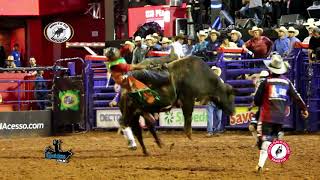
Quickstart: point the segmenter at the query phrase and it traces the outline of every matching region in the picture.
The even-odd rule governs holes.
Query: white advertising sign
[[[97,110],[96,113],[96,126],[99,128],[116,128],[120,127],[119,122],[120,116],[121,118],[121,113],[119,109],[108,109],[104,110]]]

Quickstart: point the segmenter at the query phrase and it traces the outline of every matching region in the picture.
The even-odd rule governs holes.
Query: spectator
[[[309,63],[311,63],[315,60],[317,62],[319,62],[320,60],[320,27],[319,29],[318,27],[313,29],[313,35],[310,39],[308,51],[309,61]]]
[[[170,46],[171,42],[172,41],[167,38],[167,37],[163,37],[162,40],[163,41],[160,41],[161,46],[162,44],[161,48],[161,51],[170,52],[171,48]]]
[[[19,44],[16,43],[15,45],[14,43],[13,50],[11,53],[11,54],[14,58],[14,62],[16,66],[17,67],[21,67],[21,53],[19,49]]]
[[[5,62],[6,58],[6,54],[4,48],[1,43],[0,41],[0,69],[2,66],[2,68],[6,66]]]
[[[45,102],[42,101],[47,100],[47,97],[48,93],[43,91],[48,89],[47,88],[46,82],[44,82],[43,73],[45,72],[41,71],[37,71],[36,77],[35,88],[36,91],[34,93],[35,99],[40,101],[41,102],[37,102],[37,104],[40,110],[44,110],[46,106],[47,103]]]
[[[172,47],[174,51],[175,55],[176,54],[178,58],[179,59],[185,56],[183,50],[183,45],[185,37],[183,34],[180,34],[175,37],[175,42],[172,43]]]
[[[231,41],[235,43],[236,43],[237,47],[241,47],[241,49],[244,44],[244,41],[242,40],[242,36],[241,32],[240,32],[236,30],[232,30],[230,34],[231,38]]]
[[[209,101],[207,108],[208,110],[208,116],[207,129],[207,133],[208,131],[207,137],[210,137],[214,135],[215,134],[223,132],[222,121],[221,123],[222,117],[222,110],[217,107],[213,102]],[[221,69],[218,67],[214,66],[211,68],[216,75],[220,77],[221,73]],[[222,82],[224,81],[220,78],[220,79]]]
[[[290,41],[289,48],[289,53],[288,57],[292,58],[292,56],[293,58],[295,54],[294,53],[295,43],[298,42],[302,42],[295,36],[298,36],[299,32],[299,30],[297,30],[293,27],[292,26],[288,28],[288,37]]]
[[[225,48],[237,48],[238,47],[234,42],[230,42],[229,38],[226,36],[224,36],[221,38],[222,42],[220,46],[220,47]]]
[[[218,53],[217,51],[221,44],[218,40],[219,35],[220,37],[220,32],[217,31],[213,29],[209,33],[210,36],[209,41],[207,45],[207,55],[209,59],[209,61],[212,60],[210,61],[215,61],[216,59],[216,57]]]
[[[205,57],[206,57],[206,50],[208,42],[207,43],[206,39],[208,35],[204,32],[206,31],[201,30],[201,32],[200,30],[198,34],[197,32],[197,34],[199,41],[195,46],[193,54],[198,56]]]
[[[192,55],[193,52],[195,47],[194,44],[194,38],[191,36],[190,35],[187,39],[187,44],[184,44],[183,47],[183,52],[185,56],[189,56]]]
[[[14,58],[11,54],[10,57],[9,55],[6,61],[6,68],[16,68],[15,61],[14,63]]]
[[[250,0],[249,5],[249,17],[252,18],[256,19],[255,17],[257,14],[257,17],[261,22],[263,18],[263,11],[262,0]]]
[[[130,41],[125,41],[124,45],[123,43],[122,45],[122,49],[121,47],[120,52],[125,60],[126,60],[127,63],[130,64],[132,63],[133,55],[133,51],[135,47],[135,44]]]
[[[313,29],[316,28],[315,21],[315,19],[311,18],[309,18],[306,23],[303,24],[306,28],[308,30],[309,36],[307,37],[303,40],[303,43],[309,44],[310,38],[312,37],[313,33]]]
[[[143,61],[144,58],[147,51],[146,46],[142,44],[142,38],[140,36],[136,36],[134,40],[135,42],[135,46],[136,46],[134,50],[133,49],[133,53],[132,64],[137,64]]]
[[[154,40],[154,46],[157,50],[161,50],[161,44],[159,42],[161,38],[157,33],[153,33],[152,36]]]
[[[36,60],[34,57],[30,57],[29,60],[29,67],[37,67]],[[37,71],[34,71],[29,74],[29,75],[33,76],[37,75]]]
[[[252,51],[254,59],[255,58],[267,58],[269,55],[272,49],[272,41],[268,38],[264,36],[262,36],[263,30],[262,28],[257,28],[259,27],[255,26],[250,30],[249,29],[249,34],[254,37],[252,38],[246,42],[243,46],[243,48],[249,52],[250,55],[251,53]]]
[[[273,45],[273,51],[275,51],[280,55],[283,57],[288,55],[289,54],[289,50],[290,40],[286,37],[288,36],[288,32],[286,28],[283,26],[282,26],[279,28],[274,30],[278,32],[278,37],[280,37],[276,40],[275,41]]]
[[[157,49],[154,45],[156,44],[154,44],[155,42],[154,38],[150,35],[147,35],[145,41],[146,39],[147,52],[145,56],[145,57],[149,57],[148,53],[151,51],[158,51],[161,49]]]

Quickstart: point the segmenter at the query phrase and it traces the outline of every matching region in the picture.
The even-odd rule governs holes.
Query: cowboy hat
[[[154,41],[154,37],[153,39],[152,35],[147,35],[145,39],[146,40],[150,40]]]
[[[279,33],[279,32],[283,32],[287,35],[288,35],[288,31],[284,26],[281,26],[281,27],[274,30]]]
[[[233,30],[227,35],[231,36],[233,34],[237,34],[239,38],[239,39],[243,37],[242,36],[241,32],[240,32],[236,30]]]
[[[304,26],[315,26],[315,19],[313,18],[309,18],[306,23],[303,23]]]
[[[261,34],[263,33],[263,29],[261,28],[256,27],[258,26],[253,26],[255,27],[251,27],[253,28],[247,32],[252,36],[253,36],[254,31],[260,31],[260,35]]]
[[[139,36],[136,36],[134,40],[135,42],[140,41],[143,39]]]
[[[259,76],[260,78],[267,77],[269,76],[269,72],[265,70],[264,70],[260,72]]]
[[[280,55],[276,54],[274,54],[273,56],[272,54],[271,60],[265,60],[263,61],[266,66],[272,73],[277,74],[283,74],[287,72],[288,68],[288,67],[285,63]]]
[[[153,33],[152,36],[154,39],[160,40],[161,38],[157,33]]]
[[[222,69],[216,66],[212,66],[211,69],[213,70],[216,75],[220,76],[222,72],[221,70]]]
[[[129,45],[135,47],[135,44],[133,42],[129,41],[125,41],[124,45]]]
[[[7,61],[14,61],[14,57],[11,55],[10,54],[7,58]]]
[[[220,32],[219,32],[214,29],[210,31],[209,30],[209,35],[213,34],[213,33],[217,35],[218,36],[220,36]]]
[[[165,37],[164,38],[163,36],[162,41],[159,42],[162,44],[167,43],[171,43],[172,42],[169,38]]]
[[[299,34],[299,30],[298,30],[291,26],[291,27],[288,28],[288,32],[294,32],[294,36],[300,35]]]
[[[184,40],[185,39],[185,35],[181,33],[179,33],[175,38],[175,40],[183,39]]]
[[[198,37],[203,36],[205,36],[206,39],[208,35],[207,33],[204,32],[206,31],[200,30],[197,34]]]

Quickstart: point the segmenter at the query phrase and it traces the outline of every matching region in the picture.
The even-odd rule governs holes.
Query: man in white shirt
[[[172,48],[174,52],[178,57],[179,59],[185,56],[183,50],[183,45],[185,38],[183,34],[179,34],[179,35],[175,37],[175,41],[176,42],[172,43]]]

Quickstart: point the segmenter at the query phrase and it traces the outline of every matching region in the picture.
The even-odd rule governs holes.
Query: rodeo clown
[[[163,83],[169,81],[169,75],[167,71],[158,72],[158,71],[147,70],[145,65],[137,64],[127,64],[124,58],[122,58],[119,49],[112,47],[105,49],[105,56],[107,57],[107,61],[106,65],[109,72],[111,72],[111,76],[115,82],[121,86],[121,88],[125,88],[128,92],[132,92],[140,88],[132,85],[133,84],[140,84],[140,86],[146,87],[142,82],[141,84],[141,79],[145,79],[153,81],[157,81],[157,83]],[[128,145],[129,149],[134,150],[136,149],[136,145],[134,137],[131,129],[128,125],[128,122],[122,118],[120,118],[120,124],[123,133],[125,137],[128,141]],[[155,119],[150,113],[144,113],[143,117],[147,120],[154,123]],[[155,97],[146,94],[146,102],[150,104],[154,102]]]
[[[279,138],[279,132],[281,132],[282,127],[286,115],[285,110],[288,103],[289,98],[292,98],[299,106],[302,109],[301,114],[303,118],[307,118],[309,114],[306,105],[300,96],[297,92],[290,80],[283,76],[287,71],[288,67],[285,63],[280,55],[276,54],[271,56],[271,60],[265,60],[264,63],[269,70],[271,74],[265,80],[261,82],[254,97],[254,101],[255,105],[259,106],[260,112],[258,126],[258,135],[259,139],[260,155],[258,164],[256,167],[256,172],[261,172],[268,157],[267,150],[272,141]]]

